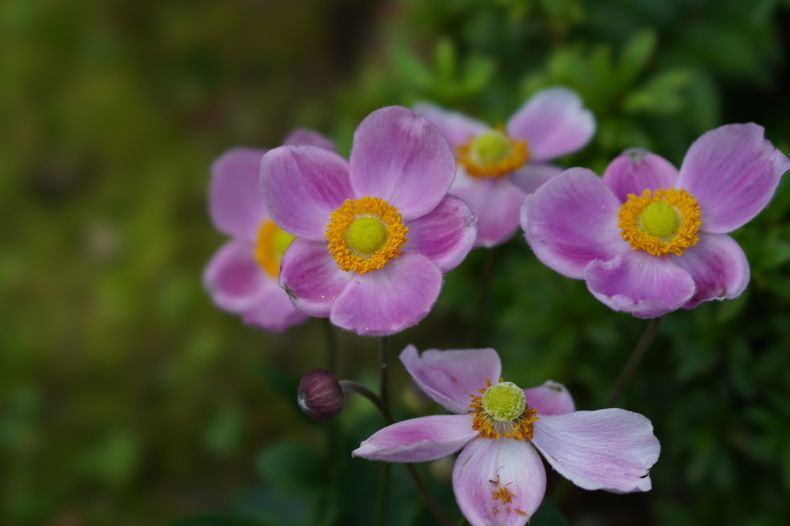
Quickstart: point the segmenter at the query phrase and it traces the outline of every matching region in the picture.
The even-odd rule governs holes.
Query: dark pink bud
[[[301,380],[298,389],[298,403],[302,410],[309,416],[316,419],[328,419],[334,417],[342,410],[344,403],[344,396],[340,384],[331,372],[321,369],[314,369],[306,374]]]

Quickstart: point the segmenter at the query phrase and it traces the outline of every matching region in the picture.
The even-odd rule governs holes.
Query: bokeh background
[[[349,396],[345,411],[332,422],[310,422],[295,406],[296,383],[307,370],[326,365],[325,327],[315,319],[279,335],[262,332],[213,307],[201,283],[202,268],[224,239],[211,225],[205,208],[209,164],[235,145],[274,147],[297,125],[327,133],[347,154],[356,123],[377,107],[429,100],[494,123],[503,122],[532,92],[557,83],[576,89],[599,120],[594,142],[561,163],[601,169],[625,147],[644,146],[679,164],[692,141],[706,130],[728,122],[758,122],[774,144],[790,154],[790,1],[767,0],[171,0],[160,2],[81,0],[5,0],[0,3],[0,511],[0,524],[62,526],[177,524],[183,526],[371,525],[379,467],[348,453],[381,424],[371,405]],[[735,233],[752,263],[752,283],[739,299],[666,315],[651,351],[618,405],[648,415],[663,446],[651,493],[621,496],[573,489],[541,509],[533,525],[775,525],[790,517],[790,223],[790,183],[784,181],[772,203],[757,219]],[[492,254],[477,249],[448,279],[437,307],[420,325],[394,337],[394,348],[469,348],[475,339],[500,351],[508,379],[529,387],[550,378],[567,384],[581,409],[598,409],[647,322],[609,310],[590,296],[583,283],[563,278],[538,263],[520,235]],[[376,387],[377,340],[333,331],[341,349],[338,375]],[[397,465],[390,525],[426,525],[434,523]],[[393,369],[396,418],[407,418],[440,410],[416,393],[398,363]],[[420,467],[451,515],[460,518],[449,487],[449,461]],[[481,324],[476,321],[482,276],[491,272],[490,290]]]

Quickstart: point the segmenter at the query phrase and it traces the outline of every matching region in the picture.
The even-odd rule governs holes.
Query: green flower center
[[[512,152],[512,147],[506,134],[498,130],[488,130],[475,137],[471,142],[470,149],[475,161],[481,164],[491,164],[500,162],[507,158]]]
[[[511,421],[522,415],[525,411],[526,405],[525,397],[523,391],[518,386],[511,382],[500,382],[486,389],[482,397],[482,406],[484,411],[493,419],[500,422]]]
[[[280,228],[278,228],[274,233],[271,242],[271,250],[273,255],[279,260],[296,237],[288,232]]]
[[[643,210],[638,219],[638,227],[645,232],[658,238],[664,238],[673,237],[677,232],[681,223],[681,219],[675,207],[663,201],[654,201],[646,206]]]
[[[357,253],[366,254],[374,253],[382,247],[386,243],[388,236],[386,226],[382,222],[375,218],[367,216],[362,216],[354,219],[348,229],[346,234],[348,243]]]

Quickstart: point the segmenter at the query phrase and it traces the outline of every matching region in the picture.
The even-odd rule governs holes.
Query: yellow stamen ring
[[[538,410],[529,407],[524,398],[523,391],[510,382],[505,382],[502,378],[500,382],[493,386],[487,378],[485,388],[478,389],[481,395],[469,395],[473,400],[469,407],[469,412],[473,413],[472,428],[478,432],[478,436],[482,438],[497,439],[504,437],[526,441],[530,441],[533,436],[533,423],[540,418],[534,415]],[[519,413],[511,410],[517,406],[521,408]],[[518,389],[519,398],[513,389]]]
[[[263,270],[269,275],[273,277],[277,277],[279,272],[281,258],[284,253],[295,237],[281,228],[273,221],[269,219],[262,222],[259,228],[255,248],[254,257]]]
[[[409,240],[404,236],[409,229],[404,225],[401,215],[395,207],[388,204],[386,200],[376,197],[365,196],[357,199],[348,199],[337,209],[330,214],[330,220],[326,229],[326,237],[329,242],[328,249],[342,270],[362,273],[381,268],[392,258],[398,256],[401,252],[400,248]]]
[[[618,225],[621,229],[621,236],[635,249],[641,249],[653,255],[660,256],[668,254],[682,255],[683,251],[699,242],[698,230],[701,224],[701,210],[695,198],[685,189],[671,189],[658,189],[654,193],[649,189],[645,189],[642,195],[628,194],[628,200],[622,205],[618,214]]]
[[[489,130],[478,135],[466,143],[457,148],[457,162],[464,167],[466,172],[473,177],[497,177],[513,171],[524,165],[530,157],[529,151],[526,140],[518,140],[508,137],[501,125],[494,130]]]

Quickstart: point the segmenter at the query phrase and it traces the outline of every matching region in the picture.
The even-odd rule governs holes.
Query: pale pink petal
[[[258,298],[249,306],[242,311],[244,322],[248,324],[258,326],[272,332],[280,332],[290,327],[303,322],[307,319],[307,315],[296,309],[283,289],[282,290],[274,279],[268,281],[259,293]]]
[[[353,273],[345,288],[336,299],[330,318],[333,324],[361,335],[372,335],[377,336],[393,334],[417,323],[427,315],[438,297],[442,283],[442,274],[438,267],[426,257],[416,253],[406,252],[388,261],[383,268],[363,273]]]
[[[294,235],[316,241],[324,239],[330,213],[338,208],[348,198],[354,198],[348,177],[348,165],[346,160],[336,154],[315,146],[284,146],[272,150],[265,155],[261,162],[260,182],[266,207],[274,221],[282,228]]]
[[[400,359],[421,390],[438,403],[450,411],[456,413],[467,413],[471,400],[470,395],[479,396],[479,389],[487,387],[486,380],[496,384],[500,379],[501,365],[497,352],[493,349],[457,350],[426,350],[420,355],[414,345],[409,345],[401,352]]]
[[[352,452],[352,457],[357,457],[390,462],[419,462],[435,460],[452,454],[460,449],[477,435],[477,431],[472,429],[471,415],[433,415],[399,422],[381,429],[361,443],[360,447]]]
[[[624,152],[611,162],[604,173],[603,178],[621,202],[626,202],[629,194],[642,195],[645,189],[656,190],[660,188],[669,188],[677,185],[678,173],[677,169],[664,158],[645,150],[637,149],[632,149]]]
[[[223,153],[211,166],[211,179],[209,193],[209,210],[212,221],[217,229],[225,233],[252,242],[255,238],[258,227],[268,217],[261,195],[258,180],[261,159],[266,152],[264,149],[236,148]]]
[[[467,204],[458,198],[448,195],[439,204],[435,209],[423,216],[407,223],[408,230],[407,234],[408,242],[403,246],[403,251],[417,252],[431,259],[439,268],[443,272],[448,272],[461,263],[473,246],[477,235],[477,220]]]
[[[252,304],[258,297],[260,292],[266,285],[266,281],[273,281],[258,264],[253,257],[253,245],[242,241],[232,240],[221,247],[219,251],[210,260],[203,273],[203,281],[215,304],[225,310],[232,312],[240,312]]]
[[[520,208],[524,198],[524,193],[506,178],[480,178],[474,185],[451,189],[452,193],[466,202],[477,217],[477,238],[474,246],[492,247],[508,240],[518,228]]]
[[[689,248],[680,256],[671,256],[675,263],[690,274],[696,284],[696,291],[689,301],[682,306],[686,308],[692,308],[701,302],[713,300],[732,299],[738,297],[746,287],[750,278],[750,270],[748,261],[742,249],[736,241],[726,234],[709,234],[701,233],[699,242]]]
[[[564,169],[554,165],[542,163],[528,163],[522,167],[509,174],[510,181],[521,189],[526,194],[531,194],[552,178],[561,173]]]
[[[425,117],[437,126],[452,147],[456,148],[470,141],[476,136],[486,131],[490,130],[490,127],[483,123],[466,116],[459,112],[449,111],[429,103],[419,103],[414,106],[414,112]]]
[[[454,466],[452,479],[453,487],[457,502],[463,514],[472,526],[524,526],[541,504],[546,490],[546,472],[540,457],[530,443],[505,437],[498,440],[482,438],[476,438],[467,445],[460,454]],[[510,499],[495,498],[495,493],[505,487]]]
[[[301,128],[297,128],[287,136],[283,142],[283,145],[310,145],[322,148],[329,151],[334,152],[336,151],[334,143],[332,141],[321,134],[311,130]]]
[[[365,118],[356,130],[350,158],[350,172],[351,182],[357,197],[368,195],[381,198],[397,208],[405,221],[420,217],[435,208],[447,192],[453,180],[456,166],[453,154],[447,142],[437,127],[425,118],[416,115],[405,107],[391,106],[373,112]]]
[[[763,137],[764,128],[753,123],[722,126],[704,134],[693,143],[685,157],[681,167],[678,184],[690,192],[699,203],[702,211],[702,231],[714,233],[726,233],[738,228],[756,216],[768,203],[773,196],[783,173],[790,169],[790,160]]]
[[[562,87],[555,87],[542,90],[533,95],[509,120],[506,127],[508,133],[511,137],[527,140],[532,160],[540,162],[550,160],[577,150],[587,144],[594,134],[596,126],[594,117],[590,111],[584,108],[581,98],[572,90]]]
[[[689,273],[677,265],[670,256],[654,256],[640,249],[627,251],[608,261],[594,260],[583,272],[588,288],[595,297],[614,310],[628,312],[640,318],[653,318],[675,310],[690,300],[695,291],[694,281]]]
[[[538,409],[538,416],[566,414],[575,411],[575,404],[569,392],[562,384],[548,380],[541,386],[525,389],[524,391],[526,402],[532,409]]]
[[[630,249],[630,245],[622,239],[617,223],[617,217],[621,204],[605,183],[591,171],[583,168],[571,168],[549,181],[525,199],[521,211],[521,223],[527,241],[538,258],[549,267],[566,276],[582,280],[582,271],[592,260],[611,260],[621,251]]]
[[[660,444],[654,434],[651,421],[639,414],[620,409],[606,409],[595,411],[581,411],[563,415],[543,417],[534,423],[533,443],[552,467],[579,487],[589,490],[603,489],[616,492],[646,491],[652,488],[648,470],[659,460]]]
[[[353,277],[353,273],[341,271],[335,260],[328,251],[326,242],[313,241],[297,238],[289,246],[282,258],[279,281],[297,308],[308,315],[318,317],[329,317],[332,308],[337,298]]]

